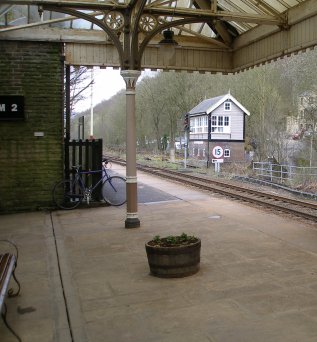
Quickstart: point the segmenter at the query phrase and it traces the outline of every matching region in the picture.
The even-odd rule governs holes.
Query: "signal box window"
[[[225,102],[224,105],[224,110],[226,111],[230,111],[231,109],[231,102]]]
[[[208,116],[206,115],[202,116],[201,116],[193,118],[190,119],[190,129],[191,133],[208,133]]]
[[[224,157],[230,157],[230,149],[224,149]]]
[[[211,132],[214,133],[230,133],[230,123],[229,116],[212,116],[211,119]]]

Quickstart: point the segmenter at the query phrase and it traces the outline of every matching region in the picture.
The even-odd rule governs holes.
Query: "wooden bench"
[[[13,330],[8,323],[6,319],[7,308],[5,302],[6,297],[13,297],[18,295],[20,291],[20,285],[15,275],[15,270],[17,266],[18,255],[18,251],[17,247],[13,242],[6,240],[0,240],[0,310],[3,321],[6,326],[17,339],[21,341],[20,337]],[[18,286],[16,293],[11,287],[9,290],[9,284],[12,276]],[[9,252],[7,248],[5,253],[2,253],[3,249],[1,245],[5,243],[16,251],[13,253]]]

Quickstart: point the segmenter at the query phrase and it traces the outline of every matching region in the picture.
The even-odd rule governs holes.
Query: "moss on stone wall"
[[[63,75],[62,44],[51,43],[0,41],[0,95],[24,95],[25,121],[0,121],[0,212],[29,210],[51,207],[51,189],[54,183],[62,177],[63,163]],[[44,132],[44,137],[35,137],[33,132]]]

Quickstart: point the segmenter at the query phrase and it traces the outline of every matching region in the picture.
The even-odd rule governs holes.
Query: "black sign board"
[[[25,119],[24,110],[24,96],[0,96],[0,119],[1,121],[14,120],[23,120]]]

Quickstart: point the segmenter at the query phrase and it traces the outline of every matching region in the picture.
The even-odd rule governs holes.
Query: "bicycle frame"
[[[80,187],[84,190],[87,189],[91,189],[89,190],[94,191],[98,186],[109,178],[110,178],[104,166],[102,170],[98,170],[84,171],[76,170],[75,179],[74,178],[74,183],[78,183]],[[102,173],[102,177],[100,178],[98,182],[97,182],[92,186],[90,186],[86,187],[86,185],[82,177],[82,175],[89,175],[96,174],[98,173]]]
[[[90,175],[100,173],[104,170],[97,170],[95,171],[77,171],[75,175],[74,183],[76,183],[84,190],[88,188],[89,189],[92,191],[94,191],[97,187],[103,180],[108,178],[107,176],[103,175],[99,180],[99,181],[92,186],[87,186],[87,188],[85,182],[83,179],[82,175]]]
[[[103,160],[102,166],[102,170],[94,170],[82,171],[80,165],[72,166],[72,177],[68,179],[64,179],[56,183],[52,191],[53,201],[60,209],[74,209],[84,200],[88,205],[93,196],[93,190],[94,192],[94,196],[97,201],[103,200],[110,205],[119,206],[126,203],[126,179],[123,177],[106,170],[108,162],[107,160]],[[98,173],[99,175],[88,180],[84,175],[97,175]]]
[[[72,183],[76,185],[78,184],[80,188],[81,188],[84,195],[84,199],[86,199],[88,204],[90,200],[92,192],[101,184],[104,184],[108,179],[110,184],[114,191],[116,191],[110,180],[111,178],[112,177],[108,175],[105,165],[103,165],[101,170],[80,171],[79,167],[76,167],[75,172],[75,177]],[[87,187],[83,179],[82,175],[89,175],[96,174],[98,173],[102,173],[102,177],[93,185]]]

